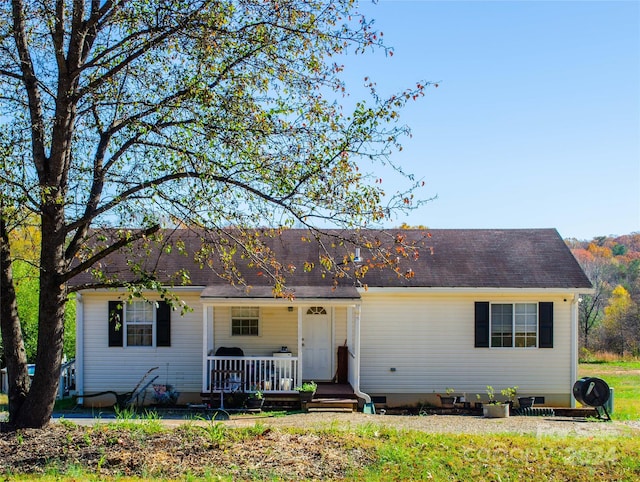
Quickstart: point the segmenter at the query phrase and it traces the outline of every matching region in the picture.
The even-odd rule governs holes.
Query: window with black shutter
[[[154,302],[137,300],[127,303],[120,301],[109,301],[108,347],[142,347],[147,346],[166,347],[171,346],[171,306],[164,301]]]
[[[553,334],[554,330],[553,325],[554,323],[553,302],[539,302],[539,348],[553,348]]]
[[[503,303],[475,302],[475,347],[508,348],[553,348],[553,302],[529,303]]]
[[[171,306],[166,302],[160,301],[156,310],[156,346],[161,347],[166,347],[171,346]]]
[[[481,348],[489,347],[489,312],[490,302],[475,302],[475,347],[483,347]]]
[[[109,301],[108,308],[108,347],[119,347],[123,346],[123,315],[122,302],[118,301]]]

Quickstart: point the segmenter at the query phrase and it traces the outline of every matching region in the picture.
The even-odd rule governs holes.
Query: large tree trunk
[[[58,391],[63,343],[65,291],[59,287],[50,286],[51,290],[41,283],[41,289],[48,289],[45,295],[41,294],[38,336],[38,344],[36,360],[36,369],[30,390],[14,422],[17,427],[24,427],[39,428],[45,426],[50,420]]]
[[[2,331],[2,339],[7,367],[9,412],[9,426],[13,426],[27,396],[30,381],[27,366],[27,360],[17,308],[16,294],[13,282],[9,241],[3,212],[0,208],[0,327]]]
[[[30,390],[20,410],[16,415],[15,424],[18,427],[40,428],[49,423],[58,391],[63,349],[64,329],[64,315],[67,293],[62,274],[65,268],[64,251],[63,207],[54,202],[43,205],[41,254],[38,340],[35,371]]]

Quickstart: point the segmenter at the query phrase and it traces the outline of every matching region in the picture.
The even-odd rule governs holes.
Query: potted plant
[[[455,390],[453,390],[455,389],[450,387],[445,389],[446,396],[443,396],[439,394],[438,393],[438,398],[439,396],[441,402],[441,406],[444,408],[454,408],[455,400],[456,402],[456,397],[451,395]]]
[[[486,418],[504,418],[509,416],[509,405],[506,403],[500,402],[495,399],[495,391],[493,387],[488,385],[486,392],[488,396],[488,403],[483,404],[483,416]]]
[[[179,396],[179,392],[174,389],[173,385],[167,384],[153,384],[154,393],[153,396],[154,401],[159,405],[175,405],[177,402]]]
[[[308,402],[312,400],[315,393],[317,389],[317,384],[313,381],[308,381],[310,382],[305,382],[300,386],[295,387],[295,390],[299,392],[301,402]]]
[[[466,409],[470,409],[472,408],[472,404],[468,399],[466,393],[462,393],[464,394],[461,396],[456,397],[455,404],[455,406],[461,408]]]
[[[524,408],[532,408],[535,402],[535,397],[531,396],[529,397],[518,397],[518,400],[519,408],[523,409]]]
[[[264,403],[264,396],[262,391],[258,390],[250,394],[245,403],[247,409],[261,409]]]
[[[508,387],[502,390],[501,389],[501,394],[505,397],[507,398],[507,403],[509,404],[510,408],[511,409],[512,409],[517,395],[518,386],[513,386],[515,387]]]

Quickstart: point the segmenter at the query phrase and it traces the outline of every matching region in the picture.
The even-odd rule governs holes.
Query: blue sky
[[[589,239],[599,235],[625,234],[640,231],[640,1],[537,1],[533,2],[381,0],[376,6],[362,1],[361,10],[376,21],[377,29],[384,33],[385,43],[394,48],[394,56],[386,57],[380,52],[371,55],[346,57],[344,62],[351,90],[365,75],[374,78],[381,93],[390,94],[423,80],[439,82],[439,89],[429,89],[425,98],[407,108],[401,120],[412,128],[413,137],[403,142],[404,150],[393,159],[427,183],[419,195],[425,198],[437,195],[437,199],[408,216],[392,220],[391,226],[404,222],[436,228],[502,228],[555,227],[563,237]],[[385,185],[390,192],[398,187],[391,182]]]

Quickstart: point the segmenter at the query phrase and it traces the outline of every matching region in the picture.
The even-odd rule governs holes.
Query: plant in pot
[[[153,384],[154,393],[153,396],[154,402],[160,405],[175,405],[177,402],[179,396],[179,392],[174,389],[173,385],[167,384]]]
[[[509,416],[509,404],[498,401],[495,398],[495,391],[493,387],[488,385],[486,392],[488,396],[488,403],[483,404],[483,416],[486,418],[505,418]]]
[[[246,409],[261,409],[264,403],[264,396],[262,391],[258,390],[250,394],[245,403]]]
[[[228,409],[240,409],[244,406],[247,399],[247,393],[240,391],[233,391],[231,392],[224,392],[223,396],[224,400],[224,406]]]
[[[518,404],[520,409],[529,408],[533,407],[533,406],[535,402],[535,397],[531,396],[527,397],[518,397]]]
[[[317,384],[313,381],[305,382],[300,386],[295,387],[295,390],[299,392],[301,402],[308,402],[312,400],[315,393],[317,389]]]
[[[517,395],[518,386],[513,386],[515,387],[508,387],[502,390],[501,389],[501,394],[505,397],[507,398],[507,403],[509,404],[510,408],[511,409],[512,409]]]
[[[444,389],[446,394],[445,396],[438,394],[438,398],[439,397],[441,402],[441,406],[444,408],[454,408],[455,400],[456,402],[456,397],[451,395],[455,391],[454,388],[448,388]]]

